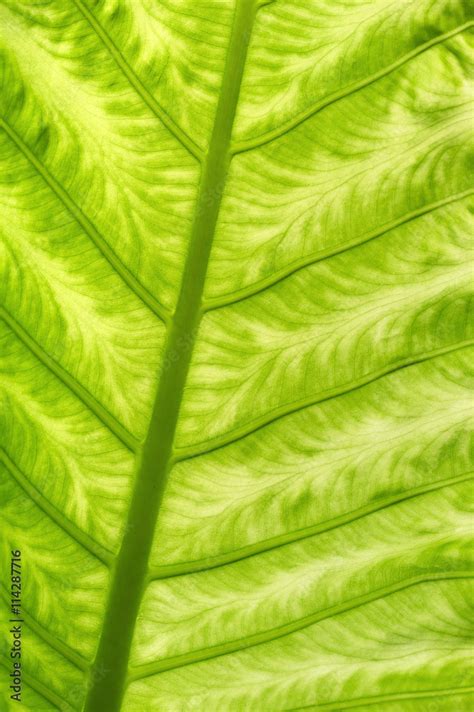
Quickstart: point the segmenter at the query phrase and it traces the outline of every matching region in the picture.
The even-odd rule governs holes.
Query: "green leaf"
[[[344,710],[468,712],[472,707],[472,516],[468,510],[472,487],[469,416],[472,411],[472,296],[471,82],[469,62],[473,21],[463,0],[403,2],[348,0],[3,0],[0,4],[1,67],[0,180],[2,264],[1,379],[4,399],[0,472],[2,523],[2,710],[125,712]],[[10,551],[21,550],[22,702],[12,699]]]

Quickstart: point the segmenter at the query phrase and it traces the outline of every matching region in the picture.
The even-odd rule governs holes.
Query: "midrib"
[[[209,149],[203,164],[192,232],[175,314],[169,329],[157,394],[147,435],[142,450],[124,536],[114,567],[108,603],[96,657],[90,673],[90,685],[84,712],[116,712],[120,709],[127,679],[130,650],[137,614],[146,584],[149,557],[158,513],[173,455],[173,446],[177,422],[197,330],[202,314],[201,307],[206,273],[223,191],[231,158],[230,141],[251,30],[258,4],[255,0],[237,0],[233,24]]]

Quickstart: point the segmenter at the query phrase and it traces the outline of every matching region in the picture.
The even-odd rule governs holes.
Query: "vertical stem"
[[[197,204],[177,307],[169,330],[163,361],[165,367],[162,371],[148,432],[141,455],[125,533],[113,572],[110,593],[101,636],[95,661],[91,671],[91,684],[84,712],[116,712],[120,710],[127,680],[129,656],[136,620],[146,583],[149,557],[158,513],[171,464],[177,422],[195,339],[201,316],[201,306],[207,269],[224,187],[231,158],[230,147],[231,136],[246,58],[248,43],[257,7],[255,0],[237,0],[234,19],[210,144],[203,166]]]

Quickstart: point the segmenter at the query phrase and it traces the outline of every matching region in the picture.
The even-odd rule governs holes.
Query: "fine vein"
[[[284,712],[302,712],[305,710],[332,710],[335,712],[342,710],[350,709],[383,703],[406,700],[407,701],[430,698],[435,698],[459,695],[470,694],[474,693],[474,687],[453,687],[436,690],[416,690],[397,693],[357,698],[350,700],[342,700],[328,703],[318,704],[316,703],[302,707],[288,709]],[[438,709],[438,704],[435,702],[435,709]]]
[[[88,661],[81,655],[45,628],[25,609],[24,604],[21,605],[21,617],[28,627],[52,649],[61,655],[79,670],[86,672],[89,667]],[[9,606],[10,602],[8,594],[3,585],[0,585],[0,596]]]
[[[201,304],[207,267],[221,202],[222,188],[225,183],[231,158],[230,141],[246,57],[249,38],[257,7],[253,0],[240,0],[237,4],[209,150],[203,165],[198,199],[176,311],[169,329],[163,363],[170,361],[170,367],[161,374],[148,432],[139,461],[125,535],[116,561],[103,628],[91,677],[93,682],[85,704],[85,712],[119,712],[126,684],[129,654],[138,611],[147,580],[149,555],[153,539],[157,516],[169,470],[172,465],[173,447],[179,411],[189,367],[193,345],[201,315]],[[94,675],[94,670],[105,671],[101,676]],[[216,197],[209,204],[209,196]]]
[[[0,462],[2,462],[11,476],[22,489],[27,493],[29,497],[43,512],[50,519],[70,537],[92,555],[107,566],[110,566],[113,559],[113,553],[93,539],[70,520],[45,497],[36,488],[13,461],[4,449],[0,447]]]
[[[281,626],[248,636],[246,638],[230,641],[214,646],[194,651],[136,667],[130,676],[131,680],[141,679],[164,671],[218,657],[269,642],[306,628],[319,622],[339,615],[384,598],[408,588],[429,582],[459,579],[469,579],[474,577],[474,571],[452,571],[440,573],[426,573],[394,583],[390,585],[353,598],[319,612],[304,617]]]
[[[65,700],[57,695],[51,688],[46,686],[38,680],[34,678],[27,673],[22,671],[21,676],[25,683],[48,703],[52,706],[51,710],[57,710],[60,712],[68,712],[73,709]],[[0,655],[0,664],[4,666],[11,673],[11,660]]]
[[[42,348],[30,335],[4,308],[0,306],[0,316],[14,333],[47,369],[51,372],[73,393],[81,400],[84,404],[132,453],[137,449],[139,441],[79,382]]]
[[[330,105],[355,93],[365,87],[388,75],[419,55],[433,47],[461,33],[474,26],[474,22],[470,21],[445,33],[439,35],[413,49],[391,64],[372,75],[350,85],[341,90],[326,97],[300,113],[295,117],[279,127],[254,139],[238,142],[232,148],[233,155],[257,148],[279,138]]]
[[[213,451],[238,441],[279,420],[287,416],[322,402],[330,400],[355,391],[401,369],[410,367],[446,354],[462,350],[474,346],[474,340],[467,340],[424,353],[416,354],[404,359],[386,365],[377,371],[367,374],[356,380],[319,393],[306,398],[283,405],[266,413],[260,417],[248,422],[244,425],[207,441],[200,442],[188,447],[181,448],[177,451],[175,462],[193,458]]]
[[[403,502],[409,499],[424,495],[443,488],[454,486],[473,479],[474,472],[469,472],[458,476],[442,479],[419,487],[407,489],[392,496],[376,500],[367,505],[333,518],[305,528],[288,532],[281,535],[246,546],[217,556],[199,560],[161,566],[154,568],[150,575],[150,581],[164,579],[188,574],[208,571],[212,569],[243,561],[256,555],[272,551],[283,546],[309,538],[317,534],[321,534]]]
[[[121,261],[104,238],[98,231],[62,185],[56,179],[11,126],[0,116],[0,125],[21,152],[41,176],[45,182],[85,232],[116,273],[136,296],[162,321],[167,323],[170,317],[168,310],[155,299]]]
[[[448,205],[461,201],[474,194],[474,189],[468,189],[420,207],[366,234],[360,235],[347,243],[340,243],[327,249],[311,253],[287,265],[283,268],[274,272],[270,276],[234,292],[206,300],[203,307],[205,311],[211,311],[235,304],[262,292],[290,277],[301,270],[318,262],[323,261],[337,255],[352,251],[356,248],[380,237],[401,226],[417,219]]]
[[[144,102],[188,152],[196,159],[201,162],[203,158],[203,151],[174,121],[164,109],[160,106],[156,100],[145,87],[128,63],[109,35],[92,12],[87,8],[81,0],[73,0],[75,5],[89,23],[98,37],[106,47],[116,63],[125,76]]]

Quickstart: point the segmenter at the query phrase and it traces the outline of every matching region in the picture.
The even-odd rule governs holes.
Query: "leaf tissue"
[[[264,712],[342,710],[389,712],[467,712],[472,709],[472,464],[469,419],[472,409],[472,188],[472,3],[454,0],[0,0],[1,428],[2,630],[1,710],[85,712]],[[14,552],[21,552],[21,666],[12,674],[12,603]],[[12,675],[21,675],[21,700],[12,695]]]

